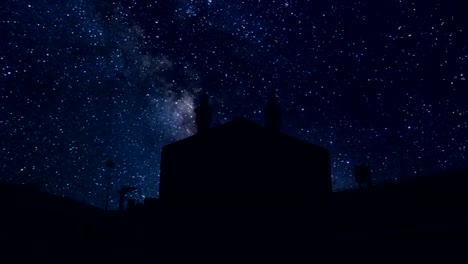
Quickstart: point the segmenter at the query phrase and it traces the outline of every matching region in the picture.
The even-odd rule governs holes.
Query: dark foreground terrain
[[[367,190],[353,190],[334,193],[327,210],[314,210],[278,208],[252,208],[248,209],[210,208],[184,209],[166,208],[161,204],[154,204],[126,211],[105,211],[62,198],[58,198],[38,191],[32,187],[7,184],[0,185],[1,200],[0,229],[0,253],[2,257],[39,255],[56,257],[65,256],[105,256],[109,259],[131,256],[152,262],[156,261],[208,259],[224,262],[236,259],[248,262],[274,260],[296,262],[325,258],[330,260],[395,258],[406,259],[410,256],[420,260],[436,254],[445,258],[462,255],[466,252],[468,232],[467,197],[464,187],[466,172],[462,172],[446,181],[441,181],[436,178],[417,179],[380,185]]]

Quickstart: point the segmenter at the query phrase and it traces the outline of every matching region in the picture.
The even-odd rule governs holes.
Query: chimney
[[[210,128],[212,119],[212,109],[209,104],[208,97],[208,95],[204,92],[203,92],[200,97],[200,101],[199,106],[195,108],[196,119],[195,121],[197,128],[197,134],[204,133]]]

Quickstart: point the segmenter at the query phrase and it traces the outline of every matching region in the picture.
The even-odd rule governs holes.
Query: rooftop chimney
[[[200,101],[199,106],[195,108],[196,119],[195,121],[197,128],[197,132],[198,134],[206,132],[210,127],[211,126],[212,116],[212,109],[209,104],[208,97],[208,95],[204,92],[203,92],[200,97]]]

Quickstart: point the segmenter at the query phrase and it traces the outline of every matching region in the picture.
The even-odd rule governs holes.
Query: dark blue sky
[[[396,0],[374,1],[221,1],[217,0],[103,1],[88,0],[58,1],[19,1],[7,0],[0,3],[1,23],[0,61],[1,73],[0,121],[2,144],[0,180],[22,183],[38,183],[43,190],[103,207],[107,173],[104,162],[114,159],[117,167],[112,171],[112,207],[117,207],[117,190],[123,185],[137,186],[136,199],[157,196],[160,150],[163,145],[195,133],[193,109],[201,89],[207,90],[215,112],[215,125],[239,116],[262,123],[262,109],[269,89],[276,89],[283,109],[283,132],[328,148],[332,155],[333,186],[337,189],[355,186],[352,169],[355,164],[369,162],[375,181],[391,180],[399,177],[398,151],[402,152],[405,173],[408,177],[416,174],[425,175],[438,171],[466,166],[468,123],[467,89],[468,31],[461,1],[414,1]],[[394,143],[400,137],[404,142],[400,151]]]

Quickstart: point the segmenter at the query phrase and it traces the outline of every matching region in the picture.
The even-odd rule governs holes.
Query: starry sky
[[[276,91],[283,111],[283,133],[329,148],[332,159],[332,177],[335,190],[354,187],[353,165],[368,163],[375,182],[386,181],[466,167],[468,139],[467,71],[468,51],[468,20],[461,1],[413,0],[351,1],[234,0],[3,0],[0,4],[0,107],[1,146],[0,181],[38,184],[42,190],[104,208],[107,177],[111,176],[111,208],[117,208],[119,189],[125,185],[138,187],[138,191],[130,195],[139,200],[158,195],[160,153],[162,146],[196,133],[193,110],[202,89],[208,93],[214,112],[214,127],[240,116],[263,124],[262,109],[270,90]],[[115,168],[106,168],[107,160],[115,161]]]

